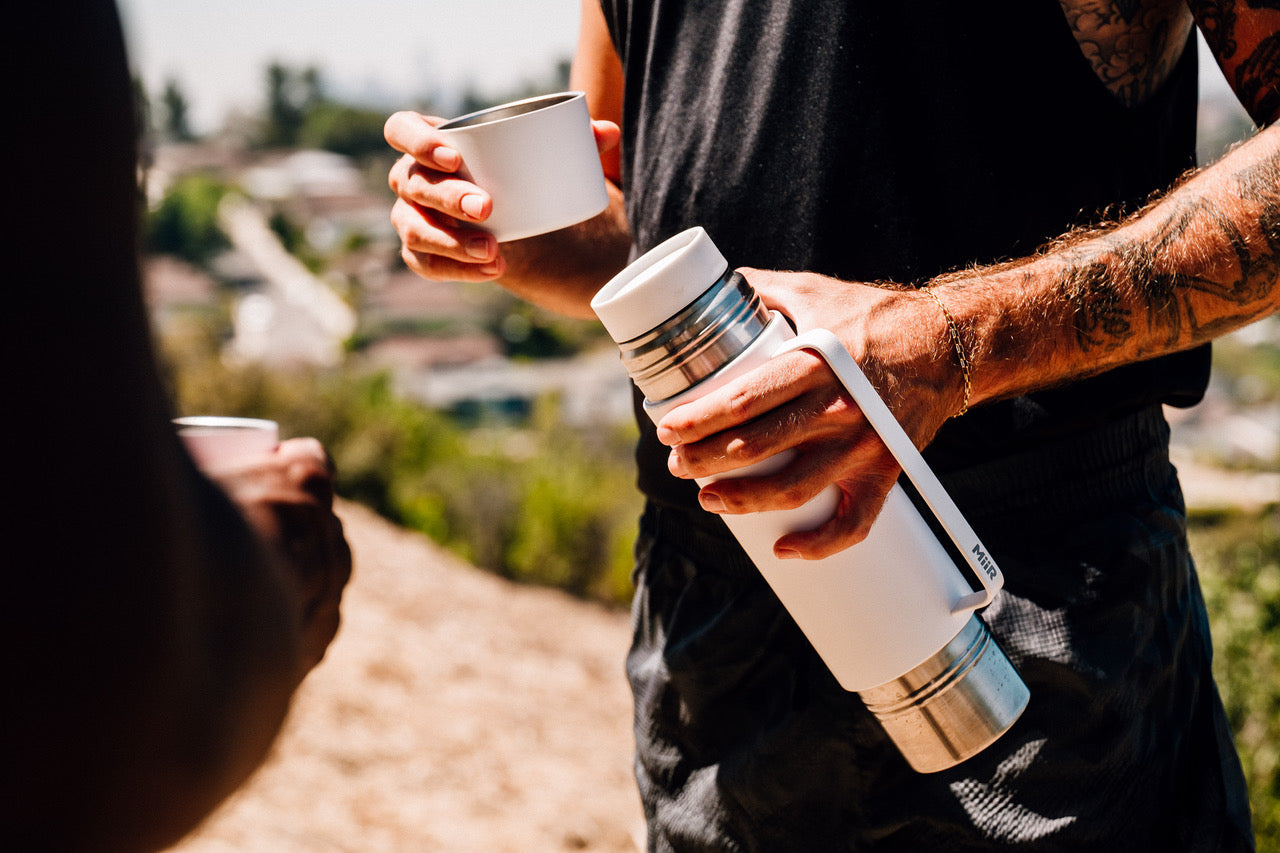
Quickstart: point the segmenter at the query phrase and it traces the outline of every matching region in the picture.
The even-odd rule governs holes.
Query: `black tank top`
[[[1197,90],[1195,44],[1190,42],[1171,77],[1151,99],[1136,108],[1122,107],[1096,77],[1070,30],[1057,0],[996,0],[978,5],[942,0],[887,3],[823,0],[601,0],[625,73],[623,183],[636,254],[693,225],[704,226],[733,266],[815,271],[845,280],[919,282],[960,266],[1022,256],[1073,226],[1095,220],[1103,208],[1140,203],[1193,165]],[[1191,404],[1200,398],[1208,378],[1208,347],[1127,367],[1070,386],[977,407],[946,425],[925,453],[936,471],[948,471],[1027,449],[1153,403]],[[639,485],[647,495],[663,502],[692,505],[696,488],[667,474],[666,455],[647,417],[640,413]]]

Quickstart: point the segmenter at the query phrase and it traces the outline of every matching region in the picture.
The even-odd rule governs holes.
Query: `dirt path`
[[[626,615],[596,607],[551,591],[510,584],[456,560],[423,537],[400,530],[357,505],[339,506],[355,555],[355,575],[344,602],[344,627],[325,661],[305,682],[270,762],[197,833],[175,849],[184,853],[306,853],[408,851],[636,851],[643,821],[631,773],[630,699],[621,667],[629,635]]]

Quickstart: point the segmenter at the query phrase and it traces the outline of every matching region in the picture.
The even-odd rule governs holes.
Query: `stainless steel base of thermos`
[[[1029,702],[1029,690],[979,617],[975,614],[953,640],[927,661],[895,680],[858,693],[913,768],[920,772],[936,772],[953,766],[987,748],[1013,725]]]

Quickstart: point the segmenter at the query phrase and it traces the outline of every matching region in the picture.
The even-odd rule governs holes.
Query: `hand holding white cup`
[[[608,207],[609,197],[583,92],[562,92],[503,104],[449,120],[437,128],[464,160],[460,174],[488,192],[492,199],[492,214],[478,226],[503,243],[558,230],[594,217]]]
[[[205,471],[224,470],[237,467],[261,460],[273,451],[279,443],[279,429],[276,421],[264,419],[217,416],[193,416],[176,418],[174,423],[181,440],[198,467]]]

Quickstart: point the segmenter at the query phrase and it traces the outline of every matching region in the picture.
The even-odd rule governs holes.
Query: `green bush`
[[[388,115],[383,111],[363,108],[323,100],[306,110],[298,135],[298,143],[303,146],[328,150],[358,159],[372,155],[393,155],[383,136],[383,126]]]
[[[1280,508],[1273,506],[1257,513],[1231,512],[1194,515],[1191,519],[1190,534],[1208,607],[1215,648],[1214,672],[1234,733],[1250,791],[1254,825],[1260,851],[1280,851]]]
[[[341,371],[269,371],[257,366],[229,367],[202,349],[217,339],[206,332],[171,338],[167,356],[175,399],[181,414],[218,413],[277,419],[285,436],[312,435],[324,443],[336,462],[338,494],[370,507],[394,522],[428,535],[473,564],[518,581],[553,586],[577,595],[620,605],[630,598],[631,547],[641,502],[633,483],[631,429],[593,433],[589,441],[558,421],[554,400],[542,401],[528,424],[466,428],[444,413],[430,410],[398,396],[386,374],[360,376]]]
[[[1280,400],[1280,318],[1272,317],[1214,341],[1213,365],[1215,382],[1234,399],[1250,404],[1260,404]]]
[[[217,217],[218,206],[229,187],[209,175],[193,173],[178,179],[165,193],[157,208],[146,219],[145,245],[152,252],[173,254],[198,264],[206,262],[215,253],[229,244],[219,227]]]
[[[505,562],[519,577],[560,588],[581,596],[624,602],[630,595],[631,544],[638,515],[638,500],[631,500],[634,488],[630,466],[602,465],[582,442],[571,436],[546,435],[540,453],[523,465],[518,505],[510,517],[514,522]],[[619,554],[619,546],[624,543],[629,547]]]

